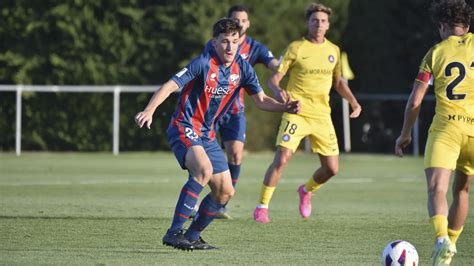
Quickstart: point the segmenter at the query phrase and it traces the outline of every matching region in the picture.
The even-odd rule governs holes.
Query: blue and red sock
[[[224,205],[219,203],[209,193],[202,201],[200,205],[199,210],[197,215],[186,232],[185,236],[188,240],[193,241],[199,239],[200,234],[214,219],[218,212]]]
[[[232,181],[232,184],[235,189],[235,187],[237,182],[240,175],[240,173],[241,165],[234,165],[229,163],[228,165]]]
[[[176,232],[182,229],[184,224],[189,218],[194,209],[200,193],[204,189],[201,185],[190,176],[187,182],[186,182],[181,191],[177,202],[173,219],[170,229],[171,232]]]

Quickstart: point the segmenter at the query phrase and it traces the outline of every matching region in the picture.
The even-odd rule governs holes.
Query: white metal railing
[[[16,91],[16,141],[15,148],[17,156],[21,154],[22,107],[22,93],[26,91],[33,92],[65,92],[80,93],[84,92],[93,93],[113,93],[113,155],[119,155],[119,127],[120,105],[120,94],[123,92],[133,93],[146,92],[153,92],[160,88],[160,85],[154,86],[66,86],[28,85],[0,85],[0,91]],[[350,121],[349,116],[350,110],[348,102],[342,98],[342,108],[344,151],[351,152],[350,127]],[[385,101],[389,100],[398,101],[407,101],[409,94],[357,94],[356,97],[359,101],[366,100],[378,100]],[[419,156],[419,124],[417,119],[413,129],[413,154]],[[424,100],[434,101],[434,95],[428,95]],[[306,149],[309,150],[309,143],[306,141]]]
[[[15,148],[18,157],[21,153],[22,105],[22,93],[26,91],[33,92],[67,92],[80,93],[84,92],[95,93],[113,93],[113,154],[118,156],[119,150],[119,127],[120,105],[120,93],[125,92],[131,93],[148,92],[153,92],[160,88],[160,86],[52,86],[30,85],[0,85],[0,91],[16,91],[16,141]]]
[[[350,111],[348,102],[344,99],[342,99],[342,111],[344,142],[344,152],[350,152],[351,150],[349,113]],[[358,101],[366,100],[370,100],[387,101],[387,100],[394,101],[398,101],[407,102],[409,95],[407,94],[357,94],[356,97]],[[413,149],[413,155],[418,156],[420,155],[419,148],[419,122],[418,117],[414,125],[412,133]],[[432,95],[427,95],[423,100],[430,101],[434,101],[435,97]]]

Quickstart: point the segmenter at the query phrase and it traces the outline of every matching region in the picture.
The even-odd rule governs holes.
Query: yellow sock
[[[456,242],[458,239],[460,235],[463,230],[463,227],[460,228],[462,229],[456,230],[455,230],[448,228],[448,234],[450,239],[452,243],[456,243]]]
[[[271,187],[264,185],[263,184],[261,190],[260,205],[264,205],[264,206],[268,207],[268,206],[276,187]]]
[[[440,215],[435,215],[430,218],[430,222],[435,232],[436,238],[448,236],[448,220],[446,216]]]
[[[323,185],[318,183],[312,178],[314,177],[310,177],[310,179],[306,182],[304,186],[305,186],[306,192],[314,192],[318,190],[318,189]]]

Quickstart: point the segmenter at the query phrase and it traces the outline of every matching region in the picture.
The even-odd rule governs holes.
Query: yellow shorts
[[[425,168],[437,167],[454,170],[457,170],[467,175],[474,175],[474,137],[463,134],[454,128],[450,128],[450,130],[443,129],[442,131],[435,128],[434,129],[430,129],[425,150],[424,162]]]
[[[318,153],[325,156],[334,156],[339,154],[338,142],[332,122],[330,118],[326,119],[317,119],[305,117],[299,115],[289,114],[285,113],[282,117],[282,119],[277,138],[276,145],[290,149],[294,152],[296,151],[301,141],[304,137],[309,136],[313,153]]]

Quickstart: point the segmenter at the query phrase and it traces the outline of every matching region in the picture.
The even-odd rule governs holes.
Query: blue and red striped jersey
[[[179,97],[177,107],[171,119],[170,126],[176,126],[191,127],[201,138],[212,140],[215,138],[214,123],[229,109],[231,104],[243,88],[251,95],[262,91],[256,73],[249,63],[239,56],[236,57],[230,66],[226,67],[222,63],[213,47],[193,60],[188,65],[171,78],[182,88]]]
[[[247,35],[244,41],[239,47],[238,53],[242,58],[248,62],[253,66],[259,63],[263,64],[266,66],[274,57],[271,51],[264,45],[248,36]],[[230,114],[237,114],[244,111],[245,104],[244,103],[244,93],[242,90],[239,96],[233,103],[229,109]],[[204,49],[203,53],[207,53],[208,51],[212,49],[212,43],[210,39],[206,45]]]

